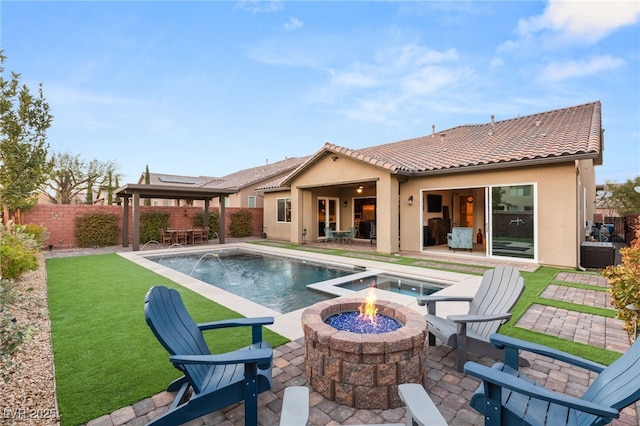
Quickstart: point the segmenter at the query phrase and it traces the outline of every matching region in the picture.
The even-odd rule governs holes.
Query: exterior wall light
[[[363,192],[364,187],[362,185],[358,185],[357,189],[356,190],[357,193],[359,194]]]
[[[413,203],[413,201],[414,199],[412,194],[410,197],[409,195],[408,201],[408,205],[412,205]]]

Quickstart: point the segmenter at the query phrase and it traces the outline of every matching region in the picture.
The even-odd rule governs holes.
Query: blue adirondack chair
[[[426,305],[427,309],[426,319],[428,326],[428,342],[430,346],[434,346],[436,337],[445,344],[456,349],[457,365],[457,371],[462,372],[467,352],[471,352],[488,356],[497,359],[502,359],[503,353],[489,343],[490,335],[497,332],[501,326],[511,318],[511,310],[518,300],[525,288],[525,282],[518,270],[510,266],[500,266],[485,272],[477,292],[473,297],[459,296],[444,296],[438,295],[420,296],[416,299],[419,305]],[[436,315],[436,305],[444,302],[469,302],[469,308],[467,314],[461,315],[451,315],[445,318]],[[528,365],[525,360],[521,360],[521,365]]]
[[[149,425],[160,426],[176,426],[237,402],[245,401],[245,425],[257,425],[257,395],[271,388],[272,379],[271,370],[273,353],[270,345],[262,340],[262,326],[274,323],[272,317],[234,319],[198,324],[194,322],[185,307],[178,291],[161,286],[153,286],[146,295],[144,311],[147,323],[159,341],[170,354],[170,362],[185,375],[169,385],[168,391],[178,391],[174,401],[166,414],[152,421]],[[227,353],[212,355],[204,339],[202,331],[240,326],[252,326],[252,344],[248,347]],[[191,394],[186,393],[191,388]]]
[[[492,344],[505,350],[505,360],[488,367],[469,361],[464,365],[464,371],[483,380],[470,401],[470,405],[484,416],[486,425],[598,425],[606,425],[619,416],[619,411],[640,399],[640,344],[636,341],[629,350],[608,367],[544,346],[497,334],[493,334],[490,339]],[[520,350],[535,353],[595,372],[600,373],[580,399],[576,398],[547,389],[519,371],[517,359]]]

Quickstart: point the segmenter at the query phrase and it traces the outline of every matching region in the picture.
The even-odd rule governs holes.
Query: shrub
[[[0,278],[12,280],[17,278],[28,271],[38,269],[38,260],[37,255],[40,245],[31,235],[25,232],[25,227],[20,225],[15,225],[11,222],[4,226],[0,226]]]
[[[36,241],[42,246],[44,242],[48,239],[48,234],[43,226],[33,223],[25,224],[25,228],[24,232],[31,235],[34,239]]]
[[[209,232],[208,239],[212,241],[215,232],[217,236],[219,224],[218,226],[218,222],[219,216],[218,212],[210,212],[208,220],[209,226]],[[195,215],[193,223],[194,227],[203,227],[203,214],[199,212]]]
[[[633,304],[640,310],[640,218],[638,218],[635,227],[635,239],[630,247],[622,248],[620,250],[622,262],[621,265],[607,267],[602,273],[607,279],[610,287],[609,291],[611,295],[611,302],[618,311],[618,317],[625,321],[625,328],[635,341],[634,331],[640,328],[637,323],[640,312],[629,309],[627,306]]]
[[[140,243],[145,243],[151,241],[161,241],[161,236],[160,231],[169,228],[169,219],[170,215],[168,212],[160,211],[147,211],[140,214]]]
[[[75,218],[75,236],[80,247],[91,247],[110,246],[116,244],[119,230],[118,225],[118,220],[116,216],[104,213],[95,213]]]
[[[247,210],[241,209],[231,214],[230,232],[231,236],[236,237],[244,237],[253,235],[252,217],[251,212]]]

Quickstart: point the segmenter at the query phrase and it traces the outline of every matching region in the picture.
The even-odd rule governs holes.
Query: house
[[[264,227],[268,237],[298,243],[324,240],[327,227],[339,230],[355,227],[358,237],[374,245],[379,253],[420,252],[448,246],[448,233],[460,227],[473,229],[472,253],[492,258],[512,258],[522,261],[576,268],[580,265],[580,244],[588,238],[595,209],[595,167],[602,163],[603,137],[600,101],[591,103],[503,120],[494,120],[483,124],[463,125],[429,134],[421,137],[359,149],[352,149],[328,143],[288,175],[263,185],[259,189],[264,195]],[[468,256],[469,252],[455,250],[455,256]]]
[[[229,194],[225,199],[225,207],[250,207],[263,208],[262,194],[256,191],[256,188],[275,179],[283,178],[309,158],[307,157],[292,157],[270,164],[268,162],[264,165],[241,170],[222,177],[198,176],[188,176],[154,173],[149,173],[149,185],[176,187],[186,187],[208,189],[236,189],[237,193]],[[151,205],[156,206],[202,205],[202,201],[192,200],[151,199]],[[214,198],[211,202],[211,207],[219,207],[219,201]],[[145,178],[144,172],[137,183],[144,184]]]

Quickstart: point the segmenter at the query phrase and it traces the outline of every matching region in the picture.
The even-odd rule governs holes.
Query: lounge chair
[[[640,400],[640,344],[636,341],[627,352],[610,365],[606,366],[557,350],[544,346],[497,334],[493,334],[490,339],[492,344],[505,351],[505,361],[487,367],[470,361],[465,364],[464,371],[469,374],[478,377],[483,381],[470,400],[470,405],[484,416],[486,425],[542,425],[546,424],[563,425],[606,425],[619,416],[620,410]],[[518,370],[518,360],[520,350],[546,356],[599,374],[580,399],[547,389]]]
[[[430,346],[434,346],[436,337],[443,343],[456,349],[457,355],[457,370],[461,372],[466,361],[466,355],[468,351],[489,356],[500,360],[503,353],[489,343],[489,336],[498,331],[499,327],[511,318],[510,312],[525,288],[525,283],[517,269],[509,266],[501,266],[485,272],[480,286],[475,296],[471,297],[430,295],[417,297],[418,305],[427,305],[427,314],[425,318],[428,324],[428,341]],[[467,315],[451,315],[446,318],[436,316],[436,304],[446,302],[462,302],[469,302],[469,309]]]
[[[169,385],[168,391],[178,391],[173,403],[165,414],[153,420],[147,425],[160,426],[173,426],[185,423],[231,404],[244,401],[245,421],[246,426],[257,425],[258,406],[257,401],[258,394],[271,388],[272,349],[267,342],[262,341],[262,326],[274,323],[273,317],[232,319],[201,324],[196,324],[187,311],[177,290],[156,286],[150,289],[146,296],[144,310],[147,323],[156,337],[170,354],[169,361],[185,375]],[[229,353],[212,355],[204,339],[202,331],[249,325],[252,329],[252,345]]]

